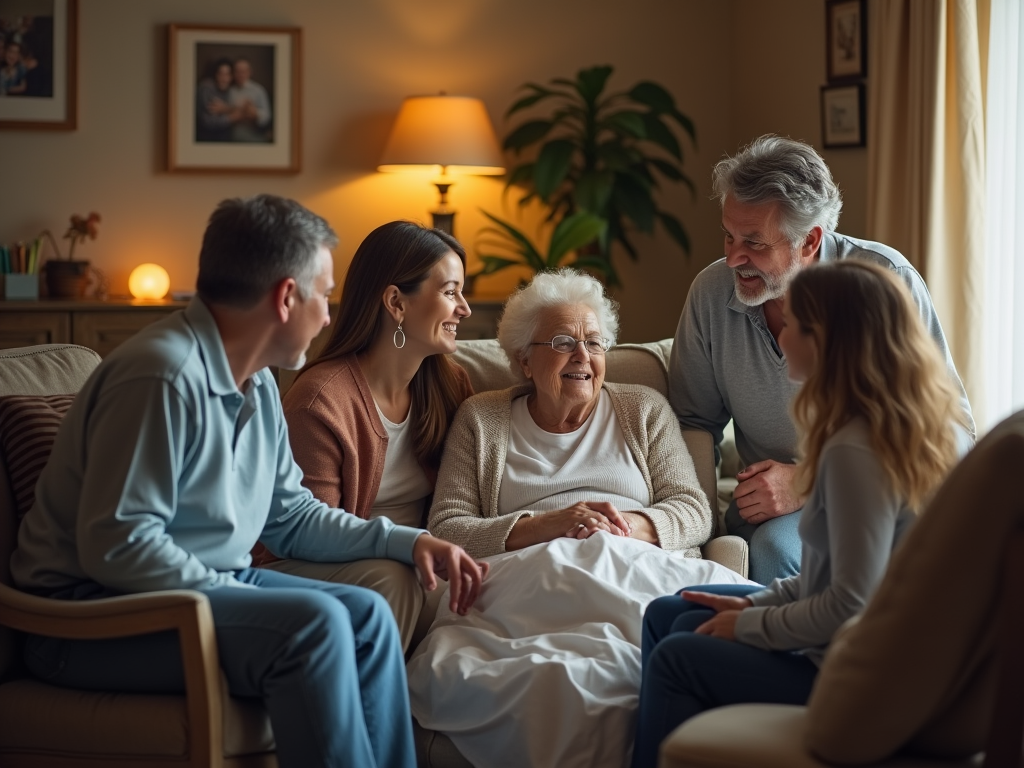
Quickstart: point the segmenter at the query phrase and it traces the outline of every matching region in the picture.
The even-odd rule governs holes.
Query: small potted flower
[[[92,212],[86,217],[71,215],[70,225],[62,238],[70,241],[67,259],[62,258],[60,249],[53,235],[47,229],[43,234],[49,239],[57,257],[46,262],[46,281],[50,298],[81,298],[84,294],[89,283],[90,262],[86,260],[74,260],[75,247],[87,239],[95,239],[98,234],[98,228],[101,218],[98,213]]]

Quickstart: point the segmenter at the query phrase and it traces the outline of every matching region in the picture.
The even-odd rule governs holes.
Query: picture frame
[[[830,148],[862,147],[866,145],[865,116],[865,96],[863,82],[848,85],[828,86],[821,86],[821,111],[823,147]]]
[[[76,130],[77,123],[78,0],[0,0],[0,35],[2,39],[0,61],[0,129],[35,130]],[[15,58],[9,63],[10,50],[16,50]]]
[[[865,0],[826,0],[827,54],[827,79],[831,83],[861,79],[867,76],[867,41],[866,8]]]
[[[301,29],[292,27],[261,27],[170,24],[168,28],[168,171],[174,173],[298,173],[301,169]]]

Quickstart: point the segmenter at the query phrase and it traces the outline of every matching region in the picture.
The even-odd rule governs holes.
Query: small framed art
[[[300,172],[301,104],[301,29],[286,28],[169,25],[168,51],[168,170],[172,172],[218,172],[295,173]]]
[[[30,130],[72,130],[76,128],[77,99],[77,30],[78,0],[0,0],[0,128]]]
[[[826,9],[827,31],[827,79],[831,82],[864,78],[867,72],[866,22],[865,0],[827,0]]]
[[[821,109],[823,144],[824,148],[862,147],[866,145],[865,123],[864,86],[860,82],[855,84],[838,86],[822,86],[821,91]]]

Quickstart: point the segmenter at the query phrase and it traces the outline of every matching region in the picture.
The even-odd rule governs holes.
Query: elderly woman
[[[742,584],[738,575],[700,558],[699,548],[712,533],[712,515],[671,408],[662,395],[644,386],[605,383],[605,355],[618,333],[616,310],[595,279],[571,270],[542,274],[508,300],[498,331],[499,343],[525,383],[507,390],[482,393],[468,399],[458,411],[449,433],[428,522],[430,533],[457,543],[473,556],[489,558],[491,574],[475,613],[457,618],[442,607],[433,628],[407,665],[414,713],[423,726],[445,731],[471,763],[484,765],[619,766],[627,760],[640,677],[640,622],[644,605],[659,594],[655,586],[674,574],[704,582],[713,577]]]

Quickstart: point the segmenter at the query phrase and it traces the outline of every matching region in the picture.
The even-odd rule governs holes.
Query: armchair
[[[239,768],[270,768],[277,765],[269,719],[259,701],[230,698],[218,665],[218,654],[209,602],[200,592],[181,590],[76,602],[35,597],[12,588],[9,559],[16,545],[20,503],[24,504],[45,461],[61,411],[50,410],[52,396],[75,394],[99,362],[97,353],[75,345],[46,345],[0,351],[0,763],[11,768],[49,766],[103,766],[120,763],[136,766],[231,766]],[[27,676],[20,661],[20,632],[67,638],[92,639],[129,636],[177,629],[181,643],[187,691],[181,696],[82,691],[56,687]],[[44,415],[33,424],[29,414]]]

